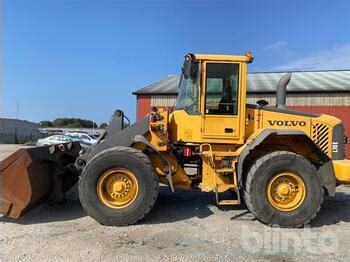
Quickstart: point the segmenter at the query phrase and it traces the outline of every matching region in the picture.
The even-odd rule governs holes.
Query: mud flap
[[[74,166],[74,162],[78,156],[81,149],[79,142],[69,143],[49,146],[20,149],[9,156],[0,162],[0,213],[8,217],[17,218],[21,216],[29,210],[46,200],[53,202],[59,202],[64,200],[63,193],[75,184],[78,180],[79,173]]]

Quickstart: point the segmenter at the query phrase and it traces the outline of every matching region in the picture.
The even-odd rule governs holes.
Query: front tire
[[[299,155],[286,151],[275,151],[255,160],[249,169],[245,180],[244,199],[249,211],[253,213],[257,219],[266,224],[271,225],[278,225],[282,227],[300,227],[308,223],[314,218],[321,207],[324,191],[319,177],[314,166],[306,159]]]
[[[82,205],[87,214],[103,225],[118,226],[124,226],[133,224],[145,217],[154,205],[158,195],[159,187],[159,182],[158,177],[148,157],[140,151],[129,147],[113,147],[102,152],[95,157],[87,164],[82,173],[79,183],[79,197]]]

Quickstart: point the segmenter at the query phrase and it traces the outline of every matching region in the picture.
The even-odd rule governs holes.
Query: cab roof
[[[253,56],[251,52],[247,52],[244,56],[228,55],[207,54],[192,54],[193,57],[197,60],[218,61],[222,61],[237,62],[244,62],[249,63],[253,61]]]

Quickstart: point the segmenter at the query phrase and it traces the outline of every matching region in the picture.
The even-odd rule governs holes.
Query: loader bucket
[[[48,146],[27,148],[18,150],[0,162],[0,213],[6,216],[14,218],[18,218],[37,205],[50,198],[51,201],[62,201],[63,193],[76,183],[78,179],[78,171],[74,167],[74,163],[81,149],[79,142],[70,143]]]

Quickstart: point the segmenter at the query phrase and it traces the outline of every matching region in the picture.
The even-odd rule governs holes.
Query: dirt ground
[[[179,191],[172,194],[167,187],[161,187],[159,198],[151,213],[139,224],[127,227],[109,227],[101,226],[85,214],[77,197],[76,187],[67,193],[68,200],[66,204],[54,206],[42,205],[32,210],[23,217],[17,220],[0,217],[0,261],[30,260],[39,261],[55,260],[60,261],[90,261],[103,260],[110,261],[114,260],[127,261],[174,260],[187,261],[216,260],[220,261],[239,260],[339,260],[349,261],[350,256],[350,187],[341,186],[337,190],[336,198],[326,199],[323,208],[310,226],[302,229],[290,229],[270,228],[253,219],[251,215],[242,206],[219,208],[215,205],[215,198],[213,194],[208,194],[197,191]]]

